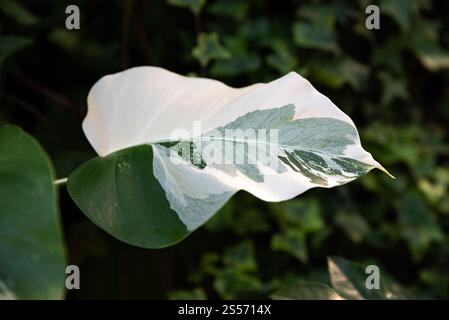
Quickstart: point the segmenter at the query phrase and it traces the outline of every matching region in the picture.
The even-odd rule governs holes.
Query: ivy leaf
[[[216,61],[210,69],[210,74],[219,77],[233,77],[258,70],[261,64],[260,60],[257,56],[245,55],[240,55],[234,56],[234,54],[231,58],[224,60]]]
[[[316,61],[311,67],[311,72],[314,78],[322,83],[334,88],[338,88],[347,82],[355,91],[360,91],[364,85],[369,73],[368,67],[356,61],[349,58],[327,61],[328,62]]]
[[[420,21],[419,20],[411,31],[411,37],[409,45],[410,48],[425,67],[429,70],[433,72],[449,68],[449,51],[441,46],[438,38],[440,26],[438,23],[433,23]]]
[[[429,41],[421,44],[416,50],[416,53],[422,64],[429,70],[433,72],[449,68],[449,51],[442,49],[438,44]]]
[[[355,243],[360,243],[369,232],[370,230],[370,226],[362,216],[358,214],[354,213],[350,213],[343,211],[338,211],[334,218],[336,224],[340,226],[351,240]]]
[[[410,27],[410,22],[412,13],[413,5],[413,0],[389,0],[387,1],[383,0],[380,5],[382,12],[386,13],[386,14],[391,16],[398,24],[403,32],[407,32]]]
[[[338,48],[336,41],[335,35],[331,30],[327,28],[323,28],[322,25],[303,22],[298,22],[293,25],[293,39],[296,44],[301,47],[308,48],[317,49],[326,51],[337,52]]]
[[[295,283],[285,286],[270,296],[275,300],[342,300],[343,298],[334,290],[328,286],[324,284],[316,282],[304,281],[296,281]]]
[[[64,248],[56,203],[56,193],[53,183],[53,173],[48,157],[36,140],[17,127],[9,125],[0,126],[0,193],[0,298],[16,299],[59,299],[63,297],[65,273]]]
[[[328,257],[328,269],[332,287],[330,287],[323,283],[306,281],[301,280],[287,285],[283,287],[271,296],[272,299],[283,300],[344,300],[342,299],[352,300],[375,299],[375,300],[384,299],[401,299],[405,298],[402,293],[403,289],[401,288],[384,273],[383,270],[379,270],[379,276],[380,288],[368,288],[366,284],[367,279],[372,273],[365,273],[365,268],[360,264],[338,257]]]
[[[31,39],[25,37],[8,35],[9,36],[0,36],[0,66],[6,58],[15,52],[32,43]]]
[[[140,67],[105,77],[95,84],[88,95],[88,113],[83,123],[83,129],[89,141],[100,156],[89,161],[76,170],[68,179],[68,190],[75,202],[92,221],[119,239],[142,247],[163,247],[177,242],[206,222],[239,190],[245,190],[265,201],[280,201],[290,199],[313,187],[329,188],[349,182],[375,168],[384,169],[361,146],[357,131],[350,118],[341,111],[327,98],[316,91],[308,81],[293,72],[269,83],[234,89],[214,80],[198,78],[187,78],[157,67]]]
[[[245,19],[249,10],[250,4],[251,3],[247,2],[236,0],[222,0],[218,1],[214,1],[210,6],[208,11],[214,15],[221,16],[234,19],[241,20]]]
[[[219,42],[218,34],[214,33],[207,34],[205,33],[201,33],[198,38],[198,42],[196,47],[192,51],[193,56],[199,61],[202,66],[207,66],[210,61],[215,59],[217,60],[230,58],[230,54]]]
[[[305,234],[303,231],[296,229],[290,229],[285,232],[274,235],[271,240],[271,249],[276,250],[283,251],[290,254],[302,262],[306,263],[308,259],[307,247],[306,243]]]
[[[18,1],[14,0],[2,0],[0,3],[0,10],[6,15],[14,19],[18,23],[25,26],[29,26],[33,25],[37,23],[37,17],[33,14],[24,6]]]
[[[398,78],[393,76],[389,73],[384,71],[380,71],[378,76],[384,88],[381,100],[382,105],[386,106],[388,105],[397,98],[404,100],[407,100],[409,96],[404,79]]]
[[[283,74],[288,72],[297,68],[298,62],[292,51],[287,44],[287,43],[279,39],[274,41],[272,46],[275,51],[267,56],[267,63],[269,66]]]
[[[335,257],[328,257],[328,267],[331,283],[334,290],[345,299],[357,300],[368,299],[373,299],[377,300],[382,299],[396,299],[401,298],[397,285],[392,281],[388,277],[381,269],[379,273],[380,289],[368,289],[366,285],[367,278],[370,274],[365,272],[365,268],[360,264],[342,258],[333,256]]]
[[[167,0],[167,3],[173,6],[184,8],[189,8],[192,12],[193,14],[198,15],[199,15],[203,7],[206,3],[206,0]]]

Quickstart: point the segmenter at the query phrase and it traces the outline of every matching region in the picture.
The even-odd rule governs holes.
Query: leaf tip
[[[380,164],[377,168],[382,171],[386,174],[391,178],[394,179],[398,179],[390,173],[388,173],[390,172],[386,169],[381,165]]]

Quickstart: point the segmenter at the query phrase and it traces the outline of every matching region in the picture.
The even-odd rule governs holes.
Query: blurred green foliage
[[[60,199],[70,262],[81,266],[82,290],[68,293],[69,298],[265,298],[287,283],[306,280],[330,284],[326,261],[328,255],[341,256],[365,265],[369,262],[379,265],[382,276],[394,278],[410,296],[421,298],[449,298],[449,143],[448,139],[449,107],[449,26],[447,1],[415,0],[375,0],[381,11],[380,30],[366,30],[365,25],[365,8],[372,1],[254,1],[224,0],[194,1],[98,1],[2,0],[0,8],[0,122],[16,123],[32,133],[43,144],[55,163],[58,176],[65,177],[78,165],[95,155],[81,131],[80,123],[85,112],[87,91],[102,75],[138,65],[156,65],[184,74],[213,77],[233,86],[270,81],[293,70],[306,77],[355,121],[365,148],[398,179],[393,180],[379,172],[373,172],[351,184],[333,189],[314,189],[286,203],[264,203],[245,193],[239,193],[204,227],[175,247],[159,250],[142,250],[119,242],[95,227],[79,212],[62,188]],[[70,4],[79,5],[81,14],[81,30],[64,29],[65,7]]]

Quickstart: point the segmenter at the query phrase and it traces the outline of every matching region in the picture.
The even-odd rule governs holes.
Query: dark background
[[[204,3],[200,1],[100,1],[0,0],[0,36],[9,36],[9,42],[0,44],[0,121],[18,124],[38,139],[54,161],[58,177],[66,177],[81,163],[96,155],[81,130],[88,90],[101,76],[139,65],[157,65],[182,74],[199,75],[215,78],[233,86],[242,86],[257,82],[268,82],[294,70],[308,79],[353,119],[359,130],[364,147],[395,176],[395,181],[377,170],[350,184],[332,189],[315,189],[285,203],[265,203],[246,193],[240,192],[208,223],[179,244],[162,250],[139,249],[116,240],[89,222],[73,203],[64,187],[60,187],[60,204],[70,264],[79,264],[81,271],[81,290],[68,292],[68,299],[104,298],[266,298],[284,283],[298,279],[328,282],[326,256],[336,255],[362,263],[376,263],[384,276],[394,278],[410,298],[449,298],[449,151],[447,130],[449,118],[449,1],[391,0],[376,2],[381,11],[380,30],[366,30],[365,23],[367,1],[266,1],[208,0],[200,10],[194,6],[192,11],[185,3]],[[70,4],[78,4],[81,14],[81,30],[65,30],[65,7]]]

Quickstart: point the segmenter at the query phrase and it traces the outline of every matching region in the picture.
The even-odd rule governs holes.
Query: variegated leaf
[[[204,223],[237,191],[244,190],[265,201],[281,201],[290,199],[313,187],[331,187],[347,183],[375,168],[384,169],[362,148],[356,128],[351,119],[302,77],[292,72],[281,78],[266,84],[259,84],[237,89],[211,79],[189,78],[155,67],[138,67],[116,74],[107,76],[98,81],[90,91],[88,99],[88,113],[82,125],[87,137],[100,156],[85,164],[68,179],[69,190],[73,198],[88,217],[111,234],[125,241],[146,247],[161,247],[177,241]],[[153,194],[162,192],[166,196],[156,206]],[[158,242],[154,237],[155,228],[164,234]],[[132,195],[128,192],[130,188],[136,192]],[[137,189],[137,184],[147,189]],[[165,222],[160,224],[161,215]],[[144,176],[147,182],[140,181]]]

